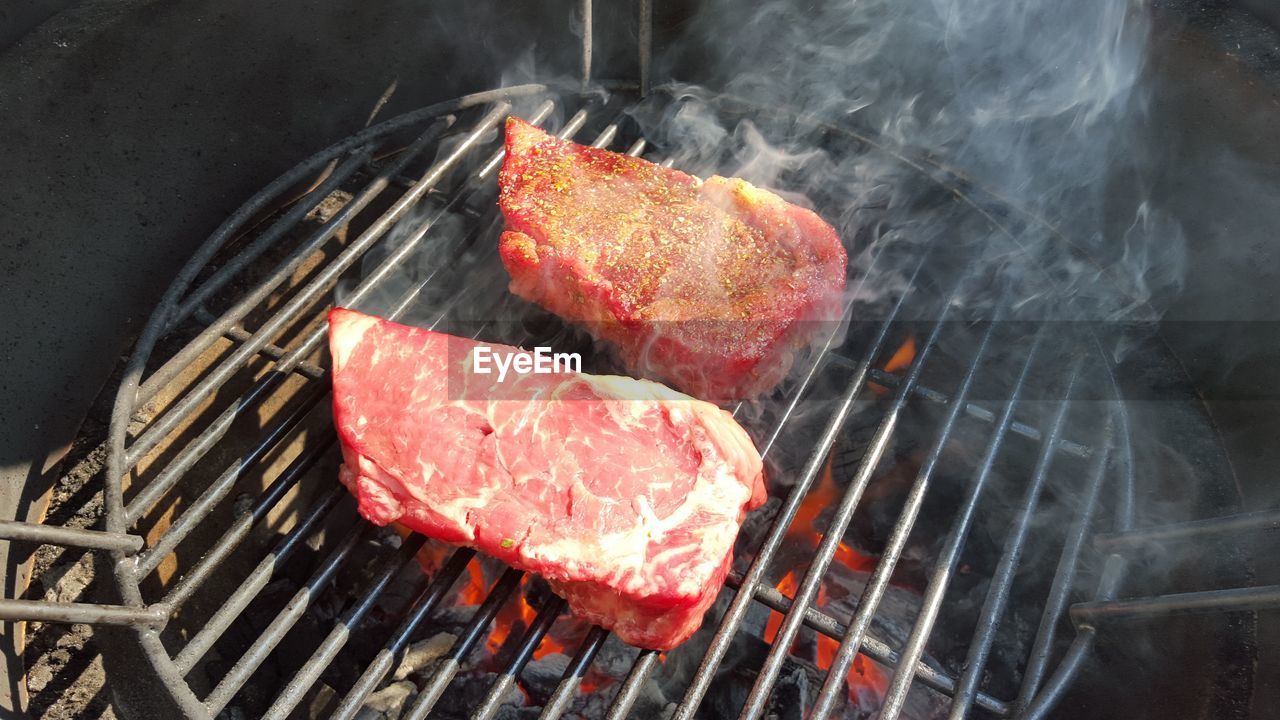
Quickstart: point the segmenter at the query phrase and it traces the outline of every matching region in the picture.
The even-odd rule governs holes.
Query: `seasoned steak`
[[[646,380],[560,372],[551,374],[478,374],[474,341],[412,328],[342,308],[329,313],[335,420],[345,458],[340,480],[356,495],[362,515],[381,526],[395,521],[444,542],[472,546],[515,567],[542,575],[576,613],[615,632],[624,642],[667,650],[692,635],[723,584],[741,520],[765,499],[761,459],[744,430],[725,411]],[[490,345],[491,354],[522,352],[509,346]]]
[[[506,157],[499,179],[500,203],[508,225],[500,240],[500,255],[511,276],[511,291],[617,345],[623,360],[637,373],[660,378],[697,397],[717,401],[754,397],[774,387],[789,370],[795,350],[810,340],[819,322],[837,319],[846,277],[847,254],[834,230],[814,213],[740,180],[715,176],[704,180],[641,159],[560,140],[514,117],[506,125]]]

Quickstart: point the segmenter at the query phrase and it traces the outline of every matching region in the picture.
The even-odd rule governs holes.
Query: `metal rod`
[[[125,510],[129,523],[135,522],[187,469],[207,453],[225,434],[235,420],[284,381],[290,371],[322,343],[326,333],[326,326],[322,324],[314,330],[302,344],[280,360],[272,371],[260,379],[237,402],[226,409],[176,458],[165,469]],[[410,252],[432,224],[466,192],[458,192],[448,205],[423,224],[419,234],[409,242],[402,244],[392,256],[383,261],[376,273],[357,288],[352,300],[363,296]],[[302,403],[287,419],[275,423],[267,437],[258,443],[250,457],[240,465],[246,467],[255,462],[274,443],[272,439],[287,431],[324,397],[329,390],[323,376],[319,392]],[[464,148],[459,148],[448,158],[432,167],[439,168],[455,165]],[[548,101],[533,115],[539,122],[552,112],[553,105]],[[422,180],[433,185],[440,177],[430,169]],[[467,136],[468,140],[476,138],[475,132]],[[371,228],[361,238],[376,228]]]
[[[360,624],[392,581],[407,564],[411,562],[427,540],[424,536],[415,534],[404,542],[397,553],[384,565],[358,603],[346,611],[329,634],[280,693],[264,715],[264,720],[285,720],[350,638],[351,634]]]
[[[189,444],[152,480],[145,485],[125,508],[126,521],[132,526],[167,492],[181,480],[189,469],[209,452],[230,426],[236,417],[236,412],[224,411]],[[283,417],[277,419],[271,424],[253,447],[226,468],[214,485],[229,479],[237,480],[256,466],[281,439],[298,426],[327,393],[327,387],[321,386],[313,389]],[[283,379],[283,374],[268,373],[268,377]]]
[[[478,144],[487,131],[497,124],[510,108],[506,103],[498,103],[445,159],[434,164],[426,171],[418,184],[403,195],[308,283],[294,294],[253,336],[251,340],[239,346],[167,412],[152,424],[126,451],[127,465],[132,467],[237,371],[242,367],[247,359],[285,328],[288,323],[334,284],[342,274],[374,244],[384,236],[396,222],[403,218],[429,188],[434,186]]]
[[[830,564],[867,486],[891,440],[910,395],[910,390],[918,380],[941,335],[947,317],[964,284],[962,279],[942,307],[939,321],[934,323],[931,332],[914,360],[906,378],[896,392],[859,464],[858,470],[846,488],[796,592],[792,611],[786,614],[740,714],[740,720],[757,720],[763,713],[786,658],[803,623],[803,611],[796,608],[807,608],[815,601]],[[816,474],[826,459],[825,455],[810,460],[817,463],[810,469]]]
[[[915,665],[915,679],[923,685],[948,695],[955,693],[956,679],[934,668],[920,660]],[[806,626],[830,638],[841,639],[847,632],[849,627],[814,607],[804,609]],[[863,638],[860,652],[891,669],[900,666],[900,654],[869,631]],[[792,600],[777,589],[766,585],[761,585],[756,590],[755,599],[770,609],[783,613],[789,612],[793,605]],[[1001,717],[1008,716],[1011,712],[1007,703],[985,693],[980,693],[975,704]],[[741,577],[731,573],[726,584],[735,589],[740,586]]]
[[[200,558],[194,566],[182,575],[165,597],[165,602],[175,608],[182,606],[211,574],[268,513],[333,446],[337,436],[330,433],[310,446],[289,465],[271,485],[249,512],[237,517],[228,529]]]
[[[1005,542],[1003,553],[989,586],[965,663],[965,667],[949,713],[949,720],[962,720],[967,716],[992,647],[1000,620],[1007,605],[1016,572],[1049,471],[1056,456],[1056,444],[1062,433],[1071,404],[1070,400],[1082,363],[1078,359],[1073,364],[1061,402],[1041,447],[1041,451],[1025,494],[1021,510]]]
[[[1019,720],[1039,720],[1046,716],[1060,698],[1070,680],[1075,676],[1084,657],[1092,648],[1096,639],[1096,628],[1085,625],[1077,627],[1077,634],[1057,668],[1044,687],[1021,715]],[[1124,574],[1126,563],[1122,555],[1112,554],[1106,558],[1095,596],[1096,600],[1108,600],[1114,598]],[[1124,426],[1124,406],[1121,402],[1114,412],[1120,427]],[[1122,440],[1125,434],[1121,432],[1119,436]]]
[[[174,664],[182,675],[187,674],[220,637],[238,616],[267,584],[275,572],[289,557],[320,520],[327,516],[339,502],[350,496],[344,487],[336,486],[318,503],[313,507],[276,547],[250,573],[222,603],[213,615],[188,642],[174,659]],[[187,593],[180,581],[174,592]]]
[[[489,594],[473,616],[462,636],[456,640],[454,646],[437,667],[434,673],[416,699],[414,704],[402,720],[423,720],[434,707],[460,669],[461,664],[475,646],[487,633],[487,628],[501,607],[518,588],[523,572],[508,568],[490,590]]]
[[[1057,627],[1062,618],[1068,601],[1080,555],[1094,517],[1102,486],[1106,477],[1113,437],[1113,417],[1108,415],[1089,471],[1088,480],[1083,492],[1082,509],[1069,529],[1041,616],[1041,620],[1028,660],[1015,706],[1019,710],[1024,710],[1030,703],[1047,671]]]
[[[190,292],[176,308],[168,320],[167,328],[172,329],[203,307],[203,303],[290,231],[310,212],[333,193],[344,182],[366,165],[374,151],[374,144],[370,143],[353,151],[334,171],[245,248],[237,252],[224,264],[199,286]],[[435,123],[427,132],[436,135],[452,123],[452,118]],[[357,200],[353,199],[348,205],[354,205]]]
[[[803,470],[752,563],[744,580],[745,591],[736,594],[724,616],[683,699],[674,716],[675,720],[691,720],[712,682],[713,678],[749,608],[755,589],[780,546],[791,523],[820,470],[826,456],[849,415],[867,377],[867,372],[884,345],[894,318],[907,296],[904,292],[897,300],[889,316],[883,324],[866,357],[850,380],[837,407],[815,445]],[[916,267],[907,285],[913,283],[927,256]]]
[[[894,673],[881,710],[883,720],[895,720],[901,712],[931,631],[970,529],[978,503],[1012,423],[1014,412],[1033,365],[1043,336],[1041,331],[1035,337],[998,422],[993,429],[992,437],[972,480],[945,542],[935,561],[916,621],[901,654],[901,659]]]
[[[14,521],[0,521],[0,540],[16,541],[100,550],[113,550],[128,554],[135,554],[145,545],[144,538],[136,535]]]
[[[289,279],[305,261],[323,248],[332,238],[387,188],[391,175],[391,168],[376,176],[326,223],[312,232],[284,258],[280,260],[269,274],[218,317],[206,322],[207,326],[177,353],[149,376],[139,389],[138,404],[146,403],[176,377],[221,336],[241,322],[277,288]],[[226,282],[239,270],[227,265],[175,307],[166,327],[170,331],[182,320],[194,314],[217,288]],[[413,157],[427,147],[455,121],[450,115],[438,121],[421,134],[404,157],[396,162],[401,170]],[[354,158],[363,166],[372,152],[370,148]],[[249,342],[251,336],[239,342]]]
[[[507,670],[501,674],[491,687],[479,706],[471,716],[471,720],[491,720],[498,711],[507,692],[514,686],[533,654],[565,607],[565,600],[552,594],[541,607],[531,626],[525,634],[514,655],[509,662]]]
[[[1093,544],[1095,548],[1104,551],[1125,551],[1151,544],[1174,542],[1196,541],[1234,533],[1262,531],[1280,529],[1280,509],[1274,509],[1135,529],[1125,532],[1101,534],[1095,537]]]
[[[577,689],[599,651],[609,636],[609,632],[598,626],[593,626],[573,656],[553,694],[548,699],[539,716],[539,720],[558,720],[569,708],[575,696]]]
[[[580,0],[580,5],[582,20],[582,44],[580,69],[581,89],[585,93],[591,85],[593,41],[593,13],[592,0]]]
[[[761,450],[762,458],[767,456],[796,410],[805,392],[827,359],[839,357],[832,349],[840,332],[844,320],[850,317],[855,301],[865,287],[868,279],[876,274],[878,262],[885,251],[879,249],[872,257],[868,269],[858,280],[858,287],[850,294],[850,298],[842,308],[841,322],[831,329],[807,370],[798,387],[793,393],[790,401]],[[886,336],[892,320],[899,311],[905,299],[905,292],[896,302],[887,321],[881,325],[880,336]],[[871,370],[868,360],[861,363],[850,362],[849,369],[857,376]],[[924,261],[914,270],[913,278],[919,273]]]
[[[1071,618],[1078,623],[1095,623],[1107,620],[1129,620],[1168,615],[1213,612],[1230,612],[1264,610],[1280,608],[1280,584],[1256,587],[1224,589],[1107,601],[1092,601],[1073,605],[1070,610]]]
[[[204,701],[211,715],[217,715],[241,688],[332,579],[369,526],[356,526],[345,538],[320,567],[277,615],[250,648],[245,652]]]
[[[453,553],[433,579],[431,583],[415,602],[412,610],[395,633],[390,643],[380,651],[335,710],[331,720],[349,720],[356,715],[367,698],[391,670],[396,659],[407,645],[410,638],[419,626],[430,614],[455,583],[462,572],[475,555],[475,551],[469,548],[460,548]]]
[[[937,438],[919,471],[885,548],[859,600],[853,617],[827,672],[827,676],[814,704],[809,720],[823,720],[833,711],[838,694],[876,612],[920,511],[932,477],[967,401],[968,395],[990,344],[997,322],[990,322],[958,388]],[[914,383],[909,380],[904,385],[905,392],[909,394]]]
[[[1038,720],[1046,715],[1060,698],[1067,686],[1077,673],[1084,659],[1093,646],[1096,639],[1096,630],[1092,628],[1082,628],[1073,641],[1057,668],[1033,703],[1019,716],[1019,720]]]
[[[627,720],[633,706],[640,694],[646,681],[657,665],[661,654],[657,650],[645,649],[641,651],[611,704],[605,720]]]
[[[652,52],[653,7],[652,0],[639,0],[638,52],[639,56],[639,71],[640,85],[639,89],[641,97],[647,96],[650,90],[651,76]]]
[[[137,577],[144,577],[152,571],[201,523],[207,520],[214,507],[228,495],[251,466],[242,459],[232,464],[186,509],[154,543],[152,547],[137,558]],[[304,451],[302,457],[306,458],[305,467],[291,467],[276,478],[268,492],[281,495],[300,480],[306,469],[318,459],[319,455]],[[305,416],[328,392],[327,387],[316,387],[295,416]],[[283,440],[284,431],[272,432],[267,439]],[[248,457],[262,457],[267,452],[254,450]],[[268,444],[264,441],[257,446],[262,447]],[[294,424],[302,422],[300,417]]]
[[[949,406],[952,400],[944,393],[921,384],[917,384],[913,391],[915,395],[940,405]],[[997,414],[990,409],[975,402],[970,402],[965,405],[965,411],[969,416],[987,423],[994,423],[997,419]],[[1061,439],[1058,445],[1059,450],[1077,457],[1086,458],[1090,457],[1093,451],[1091,447],[1068,439]],[[1040,429],[1016,420],[1010,425],[1010,431],[1034,442],[1041,442],[1043,435]],[[874,382],[891,389],[896,388],[902,380],[896,375],[879,369],[871,369],[871,377]],[[854,361],[840,354],[833,354],[833,361],[847,367],[855,367]]]
[[[324,376],[326,369],[309,362],[301,362],[292,371],[310,379],[318,379]],[[226,338],[238,343],[248,342],[253,336],[241,326],[237,325],[229,328],[223,334]],[[278,361],[287,355],[288,351],[274,344],[268,344],[259,349],[259,354],[273,361]],[[193,317],[198,321],[207,325],[218,321],[218,318],[201,306],[193,313]]]
[[[0,620],[17,621],[33,621],[63,623],[84,623],[94,625],[122,625],[159,628],[166,624],[169,614],[168,608],[161,605],[142,607],[81,603],[66,603],[9,599],[0,599]]]

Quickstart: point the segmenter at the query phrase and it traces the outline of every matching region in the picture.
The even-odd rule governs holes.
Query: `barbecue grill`
[[[849,679],[856,663],[875,662],[889,678],[875,709],[881,718],[919,717],[910,696],[930,698],[930,716],[1047,717],[1071,690],[1098,646],[1155,617],[1184,613],[1237,613],[1280,606],[1280,587],[1250,585],[1248,557],[1223,554],[1211,576],[1227,585],[1186,593],[1134,564],[1151,545],[1212,540],[1278,526],[1280,513],[1265,511],[1140,527],[1144,445],[1199,442],[1207,421],[1190,409],[1179,427],[1143,427],[1128,405],[1136,360],[1119,361],[1112,350],[1121,336],[1146,349],[1143,327],[1078,321],[1089,312],[1051,294],[1016,305],[1024,284],[1054,285],[1019,266],[1015,280],[983,267],[983,249],[1061,234],[932,158],[854,127],[716,93],[695,99],[728,128],[748,118],[765,134],[784,126],[842,160],[877,163],[913,180],[913,194],[845,211],[838,226],[854,258],[844,325],[824,336],[771,397],[730,407],[766,455],[773,503],[740,544],[729,585],[694,641],[695,661],[618,645],[601,627],[581,628],[550,691],[531,693],[523,678],[545,643],[572,620],[560,599],[474,552],[378,531],[360,520],[336,477],[323,312],[335,302],[426,327],[493,341],[592,347],[589,340],[504,293],[494,246],[502,221],[494,203],[501,119],[516,113],[564,137],[709,174],[731,161],[733,146],[690,149],[646,136],[650,121],[691,100],[679,86],[651,86],[651,8],[640,3],[636,83],[601,82],[592,77],[592,3],[582,5],[581,77],[572,86],[520,85],[460,97],[376,124],[310,157],[267,186],[227,219],[181,270],[150,317],[123,371],[107,435],[103,530],[5,521],[0,538],[95,551],[113,596],[96,603],[7,598],[0,603],[3,620],[90,624],[102,630],[112,695],[124,716],[356,717],[394,683],[410,652],[445,626],[455,629],[403,700],[402,717],[567,717],[603,708],[604,718],[654,710],[684,720],[729,712],[745,718],[851,716]],[[1251,683],[1248,622],[1185,652],[1214,657],[1216,683]],[[822,597],[855,534],[873,561],[851,607],[837,612]],[[790,547],[802,511],[824,482],[836,489],[814,521],[814,542],[801,561]],[[911,587],[910,623],[896,635],[879,619],[896,587]],[[533,614],[496,648],[485,647],[505,609],[529,601]],[[913,237],[910,217],[945,216],[956,237]],[[748,639],[759,644],[732,700],[709,697],[735,681]],[[916,459],[894,490],[875,495],[901,467],[893,457],[913,452]],[[831,651],[824,663],[796,663],[821,637]],[[670,704],[653,707],[654,686],[680,689]],[[843,213],[847,199],[815,196],[818,209]],[[484,589],[470,604],[459,595],[470,576]],[[596,667],[605,654],[626,659],[622,672]],[[767,640],[758,620],[779,617]],[[587,360],[607,369],[606,353]],[[934,647],[943,636],[959,650]]]

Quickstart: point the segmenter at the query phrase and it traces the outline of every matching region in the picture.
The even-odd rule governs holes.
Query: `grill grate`
[[[355,521],[342,487],[317,492],[289,529],[186,639],[162,632],[228,565],[286,502],[302,496],[307,475],[333,459],[335,439],[325,419],[328,384],[321,313],[336,286],[359,275],[346,304],[385,302],[391,318],[434,307],[424,325],[435,328],[458,319],[487,286],[469,281],[492,267],[491,237],[501,223],[492,202],[494,176],[501,161],[494,130],[506,113],[520,110],[538,124],[583,103],[558,129],[565,138],[606,122],[591,141],[604,148],[624,136],[624,95],[553,103],[545,86],[522,86],[453,100],[376,126],[309,159],[256,196],[222,226],[181,273],[140,339],[119,394],[110,442],[106,532],[4,523],[0,537],[110,551],[123,605],[103,606],[2,601],[0,617],[127,625],[142,677],[159,678],[160,698],[190,717],[215,716],[235,698],[356,556],[372,530]],[[1089,423],[1070,423],[1085,384],[1107,374],[1097,352],[1085,352],[1051,383],[1050,411],[1042,423],[1019,420],[1034,367],[1050,350],[1044,329],[1010,339],[1002,322],[985,323],[951,392],[925,385],[925,374],[952,322],[936,322],[903,376],[878,369],[917,291],[900,294],[865,343],[831,337],[778,400],[777,419],[757,436],[766,456],[796,446],[791,429],[824,378],[837,377],[843,389],[807,445],[809,449],[768,533],[745,571],[731,575],[732,598],[674,716],[693,719],[752,608],[764,606],[785,616],[741,712],[747,719],[761,716],[802,626],[841,642],[809,718],[828,717],[858,652],[894,669],[881,718],[899,718],[908,692],[918,684],[951,696],[950,718],[964,717],[974,705],[996,716],[1043,717],[1069,683],[1096,637],[1095,617],[1192,609],[1277,606],[1275,588],[1115,602],[1124,560],[1109,554],[1092,601],[1071,609],[1077,632],[1064,652],[1055,640],[1091,536],[1104,552],[1163,535],[1275,525],[1275,515],[1167,530],[1134,531],[1127,420],[1119,403],[1092,418],[1091,437],[1067,436]],[[874,572],[851,617],[839,619],[816,606],[821,584],[910,403],[920,400],[943,413]],[[981,690],[983,675],[1053,464],[1065,456],[1089,464],[1076,512],[1062,534],[1062,547],[1016,697],[1003,700]],[[962,672],[953,673],[928,662],[924,654],[987,486],[1014,434],[1038,446],[975,624]],[[920,613],[901,648],[876,636],[870,627],[958,425],[966,417],[989,427],[985,446],[945,532],[925,588]],[[877,427],[823,531],[820,543],[792,598],[768,582],[767,573],[838,439],[873,382],[892,391]],[[425,543],[419,536],[381,557],[362,591],[340,614],[300,669],[267,704],[266,718],[289,718]],[[410,643],[440,609],[476,553],[460,548],[415,593],[394,630],[335,708],[334,717],[351,718],[384,682]],[[323,553],[313,572],[203,696],[189,678],[274,580],[311,547],[323,527]],[[418,719],[431,712],[519,588],[522,572],[502,572],[404,717]],[[565,608],[549,595],[471,717],[491,718]],[[593,627],[577,647],[541,718],[564,715],[609,635]],[[996,345],[1012,343],[1022,354],[1002,405],[993,409],[970,398]],[[267,259],[327,197],[350,185],[360,187],[331,218],[274,260],[274,268],[241,292],[236,282]],[[640,651],[614,692],[607,718],[626,718],[662,661],[658,652]],[[294,445],[302,449],[224,528],[213,518],[237,489]],[[203,462],[224,467],[175,517],[153,524],[161,508]],[[248,241],[240,237],[255,217],[281,202],[289,188],[328,168],[328,174]],[[950,291],[927,301],[929,317],[947,318],[973,278],[964,272]],[[142,377],[163,336],[186,331],[192,336],[163,365]],[[438,264],[418,269],[406,287],[387,290],[429,241]],[[201,545],[198,556],[160,583],[155,577],[189,543]],[[935,257],[925,252],[913,266],[909,287],[924,286]],[[1109,481],[1118,499],[1105,527],[1097,509]],[[172,392],[211,351],[218,355],[179,396]],[[248,444],[239,444],[237,427],[266,416]],[[228,261],[212,274],[204,270],[221,251]],[[270,367],[234,391],[262,360]],[[626,151],[641,155],[649,146],[640,137]],[[218,312],[209,308],[227,294],[234,299]],[[862,349],[857,361],[844,350]],[[448,224],[467,217],[461,230]]]

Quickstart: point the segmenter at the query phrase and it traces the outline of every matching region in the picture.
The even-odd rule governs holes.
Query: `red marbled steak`
[[[500,386],[495,376],[470,372],[472,341],[414,328],[340,308],[329,313],[335,421],[345,457],[340,479],[357,497],[362,515],[380,525],[397,521],[439,541],[472,546],[518,568],[542,575],[578,614],[613,631],[627,643],[667,650],[692,635],[723,584],[742,517],[765,500],[761,458],[743,429],[724,410],[650,382],[621,377],[566,373],[509,375]],[[508,346],[491,345],[496,352],[520,352]]]
[[[814,213],[740,180],[715,176],[704,180],[638,158],[563,141],[513,117],[506,127],[506,158],[499,178],[500,204],[509,227],[500,240],[500,255],[511,276],[511,291],[617,345],[623,360],[638,374],[658,377],[697,397],[719,402],[754,397],[772,388],[786,375],[797,347],[809,342],[820,322],[838,319],[847,270],[847,253],[833,229]]]

